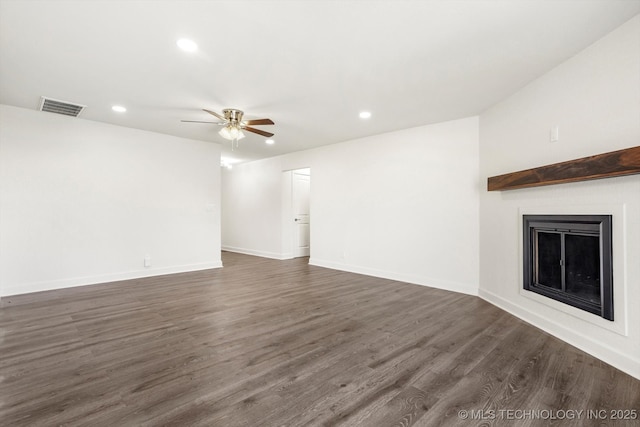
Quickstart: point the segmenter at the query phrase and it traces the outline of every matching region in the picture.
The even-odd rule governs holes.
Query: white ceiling
[[[225,155],[242,161],[276,155],[410,127],[475,115],[511,94],[640,12],[640,0],[366,1],[57,1],[0,1],[0,103],[36,109],[42,95],[88,106],[81,118],[222,144]],[[276,125],[258,127],[275,133],[276,145],[266,146],[264,138],[250,133],[233,153],[214,125],[183,123],[179,120],[211,120],[202,108],[220,111],[227,106],[245,110],[245,118],[272,118]],[[191,55],[176,48],[176,39],[189,37],[199,45],[199,51]],[[115,104],[127,106],[128,112],[119,115],[110,109]],[[362,110],[372,111],[372,118],[364,122],[357,115]]]

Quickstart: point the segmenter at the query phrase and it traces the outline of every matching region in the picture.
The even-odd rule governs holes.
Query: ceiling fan
[[[251,127],[254,125],[272,125],[275,123],[270,119],[266,118],[264,119],[242,120],[244,112],[240,110],[231,108],[223,109],[223,115],[210,110],[204,109],[202,110],[218,118],[222,122],[216,122],[189,120],[182,120],[182,122],[205,123],[211,123],[224,127],[218,132],[222,137],[232,141],[232,148],[237,146],[237,141],[245,137],[243,130],[267,137],[271,137],[275,134]]]

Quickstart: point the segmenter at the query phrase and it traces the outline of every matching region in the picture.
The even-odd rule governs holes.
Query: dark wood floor
[[[306,259],[278,261],[223,252],[224,269],[212,270],[75,288],[4,298],[0,301],[0,423],[4,426],[104,425],[249,426],[354,425],[360,426],[525,425],[638,425],[638,421],[616,422],[598,417],[557,420],[543,419],[563,413],[541,412],[526,415],[522,410],[606,410],[640,410],[640,381],[633,378],[527,324],[476,297],[419,286],[309,266]],[[464,419],[459,412],[484,416],[485,421]]]

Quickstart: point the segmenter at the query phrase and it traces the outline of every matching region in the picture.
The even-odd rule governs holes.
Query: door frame
[[[281,234],[281,249],[282,259],[293,259],[294,255],[295,221],[294,223],[295,216],[293,210],[293,175],[295,171],[308,170],[311,178],[311,167],[302,167],[299,168],[283,171],[281,178],[282,199]],[[310,181],[310,211],[309,216],[312,217],[312,200],[312,185]],[[310,251],[312,251],[311,235],[310,237]]]

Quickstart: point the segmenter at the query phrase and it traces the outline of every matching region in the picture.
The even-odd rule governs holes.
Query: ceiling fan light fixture
[[[225,126],[219,131],[219,135],[226,139],[230,140],[232,139],[230,131],[229,126]]]
[[[224,138],[230,140],[239,140],[245,137],[245,136],[240,127],[234,124],[229,124],[220,129],[219,134]]]
[[[251,126],[258,125],[271,125],[275,124],[272,120],[267,118],[259,119],[255,119],[243,121],[243,111],[236,109],[228,108],[223,110],[223,115],[211,110],[205,109],[202,110],[216,117],[221,122],[207,122],[191,120],[182,120],[188,122],[211,123],[222,126],[218,133],[223,138],[231,141],[232,150],[238,147],[238,141],[246,136],[243,130],[269,138],[273,136],[274,134]]]

